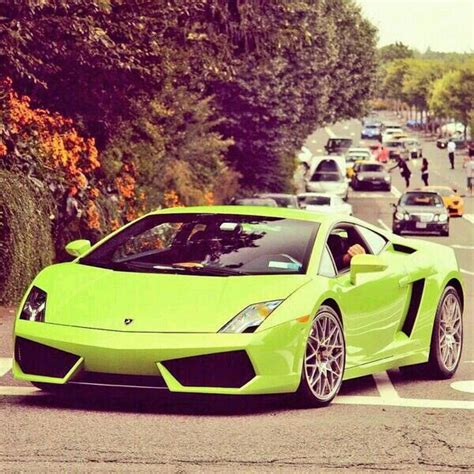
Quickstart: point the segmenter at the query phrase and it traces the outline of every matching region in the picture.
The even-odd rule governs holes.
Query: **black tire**
[[[463,341],[462,306],[460,297],[456,289],[449,285],[445,289],[439,301],[434,321],[431,339],[429,359],[427,363],[403,367],[399,368],[403,374],[407,376],[421,376],[436,379],[449,379],[454,375],[459,365],[462,353]],[[459,311],[458,316],[458,334],[453,339],[459,338],[458,345],[460,349],[452,349],[457,352],[449,359],[447,364],[445,360],[447,356],[442,354],[441,343],[441,332],[449,330],[449,326],[445,322],[445,318],[443,314],[445,303],[455,301]],[[448,336],[445,334],[444,341]]]
[[[328,405],[336,396],[341,386],[345,367],[346,352],[345,341],[342,324],[339,315],[330,306],[322,305],[314,317],[307,339],[302,367],[300,384],[295,396],[298,406],[307,407],[322,407]],[[329,339],[332,352],[328,355],[328,344],[318,344],[318,340],[324,336],[324,328],[335,333]],[[317,380],[309,380],[315,378],[318,373]],[[326,387],[330,390],[325,394]]]

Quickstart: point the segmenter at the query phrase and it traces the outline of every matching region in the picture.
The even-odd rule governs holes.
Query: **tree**
[[[388,63],[396,60],[412,58],[414,57],[414,51],[406,45],[401,42],[398,42],[381,47],[378,52],[379,59],[382,64]]]
[[[459,69],[450,71],[446,73],[434,83],[431,97],[429,103],[432,110],[440,116],[447,118],[453,118],[462,123],[465,127],[465,137],[467,133],[467,127],[471,125],[471,134],[473,130],[472,125],[474,118],[474,61]]]

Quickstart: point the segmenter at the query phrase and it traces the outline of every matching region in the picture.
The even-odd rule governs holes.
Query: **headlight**
[[[395,218],[398,220],[403,220],[404,216],[405,215],[401,212],[396,212],[395,214]]]
[[[281,304],[283,300],[276,300],[267,302],[254,304],[247,307],[233,318],[230,322],[225,325],[219,332],[224,333],[235,333],[252,332]]]
[[[390,176],[385,176],[384,179],[386,182],[390,182]]]
[[[356,176],[356,177],[358,180],[363,181],[364,180],[364,176]]]
[[[439,220],[440,216],[437,214],[435,215],[434,216],[433,221],[437,222]]]
[[[20,315],[20,319],[32,321],[44,322],[45,318],[45,313],[47,293],[37,287],[33,286],[26,300]]]
[[[443,214],[439,216],[439,221],[442,222],[446,222],[448,220],[448,216],[445,214]]]

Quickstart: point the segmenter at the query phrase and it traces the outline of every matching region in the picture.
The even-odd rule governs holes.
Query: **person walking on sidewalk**
[[[454,169],[454,163],[455,155],[456,145],[454,141],[450,140],[447,145],[448,156],[451,167],[451,169]]]
[[[429,186],[428,182],[429,174],[428,166],[429,166],[428,160],[425,158],[423,158],[421,170],[421,178],[425,186]]]
[[[405,179],[406,187],[408,188],[410,184],[411,171],[408,166],[406,162],[403,158],[399,157],[397,159],[397,164],[388,170],[390,173],[393,169],[398,168],[400,168],[401,176]]]
[[[471,155],[465,165],[466,172],[467,186],[467,190],[469,194],[472,198],[473,194],[474,178],[474,155]]]

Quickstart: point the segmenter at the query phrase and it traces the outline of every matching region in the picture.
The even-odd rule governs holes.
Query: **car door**
[[[409,295],[409,289],[408,285],[401,286],[400,282],[406,274],[405,269],[396,253],[388,251],[388,242],[383,236],[369,229],[350,224],[342,224],[333,229],[332,233],[337,232],[346,239],[345,247],[357,244],[362,245],[366,253],[380,255],[388,266],[381,272],[358,275],[355,285],[350,281],[350,265],[339,267],[335,279],[335,289],[343,317],[347,348],[347,367],[362,365],[394,355],[395,350],[398,346],[396,339],[403,319],[406,313]],[[329,237],[328,246],[331,251],[331,247]]]

